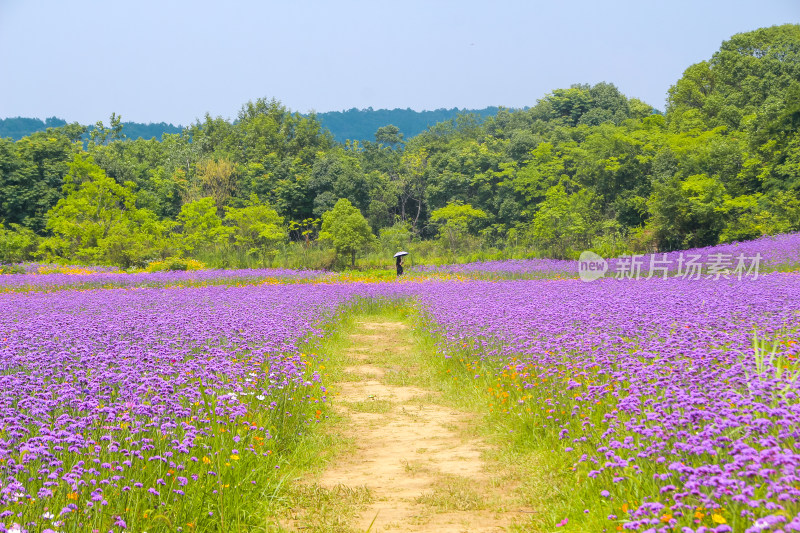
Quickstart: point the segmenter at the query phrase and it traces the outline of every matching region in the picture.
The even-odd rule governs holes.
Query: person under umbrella
[[[398,277],[402,275],[404,271],[402,265],[403,256],[408,255],[408,252],[402,251],[397,253],[393,256],[396,258],[396,265],[397,275]]]

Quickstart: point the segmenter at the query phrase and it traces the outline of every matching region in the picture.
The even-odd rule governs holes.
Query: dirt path
[[[501,473],[488,471],[481,453],[488,446],[477,438],[466,435],[464,430],[473,415],[437,405],[435,392],[405,384],[415,368],[403,368],[406,360],[413,366],[413,345],[403,322],[374,320],[357,322],[357,329],[350,337],[351,344],[346,353],[350,365],[345,370],[345,381],[338,384],[333,406],[351,421],[344,431],[355,443],[356,449],[323,473],[316,483],[329,489],[366,487],[372,496],[370,505],[347,521],[355,531],[448,532],[503,532],[513,519],[526,511],[515,506]]]

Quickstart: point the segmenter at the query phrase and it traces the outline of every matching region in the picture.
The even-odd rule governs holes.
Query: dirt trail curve
[[[350,419],[351,423],[343,432],[355,441],[356,450],[324,472],[317,483],[330,489],[340,485],[352,488],[366,486],[372,494],[372,502],[349,522],[356,531],[369,531],[434,532],[503,532],[514,518],[525,512],[514,505],[499,475],[488,472],[480,453],[488,446],[477,438],[466,436],[463,430],[473,415],[437,405],[435,393],[418,387],[397,385],[401,363],[414,347],[401,321],[360,321],[350,338],[351,344],[347,352],[351,364],[345,370],[346,381],[339,383],[332,405]]]

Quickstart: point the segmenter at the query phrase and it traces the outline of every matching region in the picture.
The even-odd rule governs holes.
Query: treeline
[[[579,85],[553,91],[527,110],[501,110],[486,119],[463,113],[408,139],[392,124],[378,128],[372,141],[337,143],[316,117],[292,113],[274,99],[246,103],[234,122],[208,116],[177,134],[165,134],[162,141],[123,139],[119,116],[108,127],[98,123],[84,148],[85,127],[72,123],[14,141],[0,140],[0,215],[5,225],[0,241],[2,260],[38,259],[113,263],[127,266],[166,256],[236,255],[268,258],[283,250],[315,250],[322,218],[343,198],[363,215],[377,239],[361,238],[359,246],[395,246],[411,239],[434,243],[442,253],[456,256],[474,251],[568,257],[590,247],[602,254],[684,248],[800,230],[800,25],[785,25],[734,35],[708,60],[691,66],[669,91],[665,114],[636,99],[626,98],[613,84]],[[248,223],[264,219],[266,227],[246,228]]]
[[[16,117],[10,118],[0,119],[0,138],[10,137],[13,140],[18,140],[33,133],[51,128],[55,128],[63,126],[67,124],[65,120],[55,117],[49,117],[45,121],[37,118]]]
[[[67,125],[65,120],[56,117],[52,117],[42,120],[35,118],[14,117],[12,118],[0,119],[0,138],[9,137],[13,140],[18,140],[37,132],[45,131],[49,128],[55,128]],[[131,139],[160,139],[164,133],[174,134],[182,131],[182,127],[164,123],[150,123],[122,122],[123,129],[125,137]],[[84,137],[85,141],[89,139],[89,134],[96,126],[88,126]]]
[[[315,114],[316,118],[324,128],[329,130],[337,142],[343,143],[349,140],[372,140],[377,129],[388,124],[396,125],[407,137],[415,136],[437,123],[454,119],[460,114],[473,114],[483,119],[496,114],[499,108],[492,107],[476,110],[461,109],[457,108],[417,111],[410,109],[381,109],[375,110],[370,107],[366,109],[353,108],[345,111],[334,111]],[[0,120],[0,138],[9,137],[13,140],[19,140],[34,133],[66,125],[66,121],[55,116],[43,120],[35,118],[13,117]],[[181,133],[182,127],[164,123],[152,123],[122,122],[122,131],[126,139],[155,139],[160,140],[165,133],[172,134]],[[96,126],[88,126],[83,138],[88,141],[89,134]]]
[[[489,107],[477,110],[460,109],[458,108],[417,111],[410,109],[382,109],[374,110],[370,107],[366,109],[359,109],[353,108],[342,112],[334,111],[315,114],[322,126],[330,131],[336,141],[343,143],[349,140],[370,141],[374,139],[374,135],[378,128],[391,124],[395,126],[407,137],[413,137],[440,122],[445,122],[455,119],[458,115],[465,114],[475,115],[481,121],[488,117],[493,116],[499,111],[499,107]]]

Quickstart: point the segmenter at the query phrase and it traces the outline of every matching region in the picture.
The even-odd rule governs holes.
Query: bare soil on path
[[[350,335],[344,379],[335,385],[332,406],[350,423],[340,431],[355,444],[352,453],[343,454],[312,483],[329,490],[366,490],[370,496],[345,522],[354,531],[448,532],[504,532],[516,518],[520,519],[532,511],[521,508],[509,487],[512,477],[484,459],[488,445],[468,429],[476,415],[447,407],[438,402],[438,393],[412,385],[414,372],[414,344],[404,322],[370,317],[356,323],[356,330]]]

